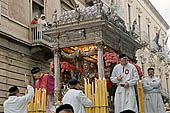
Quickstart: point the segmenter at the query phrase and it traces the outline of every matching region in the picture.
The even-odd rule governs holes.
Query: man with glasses
[[[119,54],[120,64],[116,65],[113,70],[112,74],[110,78],[112,82],[117,84],[118,86],[116,90],[114,102],[115,113],[138,113],[137,101],[136,100],[135,87],[134,87],[138,80],[139,80],[139,76],[136,67],[132,64],[128,63],[128,58],[125,54],[121,54],[120,56]]]

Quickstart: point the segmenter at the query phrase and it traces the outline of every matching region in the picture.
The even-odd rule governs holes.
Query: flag
[[[165,46],[167,44],[170,33],[166,38],[164,44],[165,42]]]
[[[154,40],[158,47],[159,47],[159,37],[161,29],[157,32],[159,33],[156,33],[156,36]]]

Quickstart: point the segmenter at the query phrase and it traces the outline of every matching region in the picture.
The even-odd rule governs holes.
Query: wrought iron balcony
[[[150,41],[148,35],[144,30],[142,33],[141,31],[141,37],[140,41],[139,41],[141,45],[145,47],[149,45],[150,43]]]
[[[119,15],[114,12],[112,12],[110,7],[104,5],[104,3],[100,1],[96,0],[93,4],[94,4],[93,6],[82,8],[77,7],[76,9],[69,11],[65,11],[63,15],[62,16],[61,15],[57,24],[59,25],[57,26],[67,25],[71,25],[82,22],[93,21],[98,19],[100,20],[104,20],[108,21],[122,31],[131,36],[134,38],[132,34],[131,34],[129,30],[128,32],[125,24],[125,22]]]
[[[41,25],[35,24],[37,25],[32,25],[31,30],[31,36],[30,34],[31,38],[30,36],[31,40],[33,46],[39,45],[43,45],[47,46],[52,47],[52,42],[53,42],[52,38],[48,37],[47,35],[43,35],[43,31],[47,29],[48,28],[44,27]]]
[[[150,48],[151,52],[155,53],[159,51],[159,48],[154,41],[151,43],[150,44]]]
[[[139,36],[140,38],[139,25],[137,23],[135,24],[133,24],[131,28],[132,28],[131,32],[133,37],[138,40]]]

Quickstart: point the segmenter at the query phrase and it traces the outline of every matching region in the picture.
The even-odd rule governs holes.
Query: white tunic
[[[5,101],[3,107],[4,105],[4,113],[27,113],[27,106],[28,104],[34,96],[34,90],[32,86],[28,85],[27,88],[28,92],[29,93],[24,96],[16,97],[18,96],[9,96],[9,98]]]
[[[142,82],[143,87],[145,95],[144,96],[144,109],[145,113],[165,113],[164,108],[164,107],[161,95],[161,80],[159,78],[155,77],[147,77],[143,79]],[[152,81],[155,80],[155,82]]]
[[[44,19],[43,21],[40,17],[40,19],[38,19],[38,31],[46,30],[47,24],[46,20]]]
[[[86,97],[83,93],[82,91],[74,89],[70,89],[65,95],[63,98],[63,104],[68,104],[72,105],[73,109],[74,109],[74,113],[85,113],[85,108],[83,107],[90,107],[92,104],[91,100]]]
[[[117,89],[116,90],[114,102],[115,108],[115,113],[119,113],[123,111],[130,110],[135,111],[133,112],[138,113],[138,109],[137,104],[135,90],[134,86],[137,82],[139,80],[139,76],[137,71],[134,65],[128,63],[124,68],[121,64],[116,65],[113,70],[111,78],[110,78],[113,83],[117,83],[118,85]],[[129,83],[129,87],[127,88],[121,87],[120,84],[125,84],[125,82],[128,82]],[[121,75],[123,77],[122,80],[123,81],[119,81],[118,82],[117,77]]]

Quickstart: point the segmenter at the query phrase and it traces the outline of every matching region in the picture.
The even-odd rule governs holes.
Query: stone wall
[[[16,0],[18,1],[14,0],[8,0],[8,16],[22,23],[22,24],[29,25],[30,25],[31,21],[30,23],[30,13],[29,0]]]
[[[20,91],[21,95],[23,95],[26,87],[24,82],[25,76],[23,75],[27,74],[28,75],[30,80],[32,83],[33,85],[33,80],[31,76],[31,72],[30,71],[33,66],[38,66],[45,72],[49,71],[49,63],[44,60],[42,56],[36,55],[36,58],[35,56],[30,54],[30,47],[26,45],[18,43],[15,43],[6,39],[7,37],[0,35],[0,113],[4,112],[3,111],[3,103],[8,97],[8,88],[14,85],[18,86]]]

